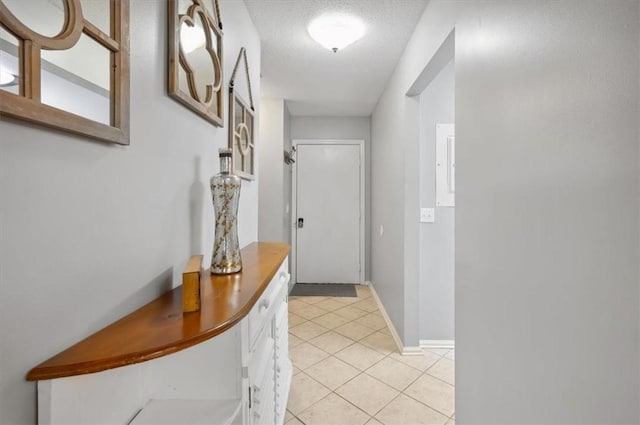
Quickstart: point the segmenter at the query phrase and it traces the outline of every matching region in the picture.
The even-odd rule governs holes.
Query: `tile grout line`
[[[354,304],[374,298],[371,294],[365,298],[358,296],[360,300],[345,304],[332,310],[327,310],[321,307],[316,307],[326,312],[310,319],[301,316],[293,312],[288,312],[305,320],[294,327],[310,322],[327,330],[309,339],[304,339],[294,334],[290,334],[303,341],[299,345],[307,343],[328,355],[323,359],[308,366],[304,369],[297,368],[306,376],[329,391],[329,393],[303,410],[302,413],[312,408],[320,402],[333,394],[368,416],[367,422],[375,418],[385,408],[402,394],[414,401],[433,410],[447,419],[447,424],[455,415],[455,410],[450,416],[435,408],[409,395],[405,391],[423,376],[427,376],[454,388],[454,385],[428,373],[438,363],[449,354],[451,350],[441,354],[426,349],[422,350],[436,356],[437,360],[424,370],[390,357],[394,353],[399,351],[382,352],[372,346],[362,343],[362,341],[377,333],[393,339],[392,335],[385,334],[384,330],[388,330],[388,325],[377,329],[357,322],[364,317],[373,314],[382,315],[377,305],[375,310],[369,311],[355,306]],[[398,393],[372,415],[362,409],[335,391],[364,374]],[[334,390],[326,386],[307,373],[307,370],[330,358],[343,363],[357,370],[357,374],[343,382]],[[372,368],[389,357],[391,360],[420,373],[400,390],[379,379],[369,373]],[[361,369],[335,356],[357,343],[383,356],[365,369]],[[328,352],[310,341],[314,340],[330,332],[351,340],[350,344],[333,353]],[[370,329],[372,332],[357,340],[334,330],[351,323]],[[330,313],[349,321],[333,328],[327,328],[313,320]],[[335,311],[346,307],[353,307],[367,314],[352,319],[336,314]],[[325,299],[309,305],[314,305],[335,297],[326,297]],[[300,417],[289,411],[297,420],[304,424]],[[448,358],[449,361],[455,361]]]
[[[370,421],[375,416],[368,414],[370,413],[366,412],[362,409],[343,397],[339,394],[334,391],[332,393],[339,397],[346,402],[353,406],[357,409],[361,411],[367,415],[368,417],[367,421],[365,423]]]
[[[366,347],[373,350],[382,355],[383,357],[364,370],[362,370],[337,357],[334,355],[353,345],[357,343],[361,340],[369,336],[368,335],[357,341],[353,341],[353,343],[346,347],[340,350],[333,354],[329,353],[329,357],[333,357],[337,360],[342,362],[358,370],[358,374],[349,379],[341,384],[337,389],[345,385],[353,380],[359,376],[365,374],[370,377],[397,391],[396,389],[364,372],[380,362],[392,354],[392,352],[385,354],[371,348],[372,347]],[[368,421],[375,417],[375,415],[371,415],[349,401],[333,390],[325,386],[325,385],[318,381],[307,373],[304,374],[314,381],[331,391],[330,394],[332,393],[336,395],[358,409],[364,413],[369,416]],[[326,358],[312,365],[311,365],[304,369],[299,369],[303,373],[308,369],[314,366],[327,359]],[[311,408],[325,398],[329,396],[327,395],[313,404],[307,408],[303,410],[303,412]],[[397,395],[393,397],[391,401],[383,406],[383,407],[376,412],[376,414],[378,413],[399,395],[401,392],[399,391]],[[358,319],[353,319],[349,322],[345,323],[346,324],[353,322]],[[323,351],[320,347],[316,347]],[[298,417],[297,419],[302,422]],[[379,331],[376,331],[371,333],[374,333]],[[344,336],[347,338],[351,339],[351,338]],[[367,345],[361,344],[362,345],[366,346]]]
[[[422,373],[425,374],[432,378],[445,384],[455,388],[455,385],[452,385],[452,384],[437,377],[430,374],[426,371]]]
[[[333,355],[330,356],[351,366],[358,370],[359,373],[354,376],[341,384],[336,390],[332,390],[308,374],[306,373],[304,374],[319,384],[330,390],[332,394],[333,393],[369,416],[369,421],[371,418],[375,418],[375,414],[379,413],[383,409],[392,401],[399,396],[402,392],[392,387],[378,379],[366,373],[366,371],[380,362],[386,358],[393,353],[389,353],[366,369],[362,370],[351,365],[338,358]],[[373,415],[371,415],[360,408],[335,391],[339,388],[344,386],[358,377],[365,374],[369,377],[389,387],[398,392],[394,397]],[[307,408],[303,410],[303,412],[309,409],[314,405],[318,403],[330,394],[317,401]],[[301,372],[305,372],[302,369]],[[317,364],[321,362],[315,363]]]
[[[376,380],[390,387],[399,392],[393,399],[386,404],[375,414],[377,414],[382,410],[389,404],[398,397],[402,394],[408,397],[422,405],[427,407],[435,411],[445,417],[451,419],[455,412],[450,416],[434,407],[429,405],[425,403],[420,400],[416,399],[409,394],[405,393],[406,390],[426,373],[426,372],[422,372],[414,379],[402,390],[398,390],[374,376],[367,374],[367,375]],[[378,362],[373,365],[369,368],[361,372],[364,373],[384,359],[384,358]],[[386,357],[385,358],[389,357],[391,353]],[[449,385],[451,384],[444,382]],[[439,379],[434,377],[432,378]]]
[[[425,406],[434,411],[449,419],[455,414],[455,409],[454,412],[450,416],[446,413],[441,411],[436,408],[425,403],[415,398],[409,394],[403,392],[401,393],[410,398],[414,401],[424,406]]]

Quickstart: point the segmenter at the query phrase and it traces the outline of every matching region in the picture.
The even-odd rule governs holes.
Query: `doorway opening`
[[[455,141],[455,33],[453,30],[447,37],[408,91],[406,101],[411,153],[416,159],[408,167],[406,178],[412,184],[408,202],[408,212],[415,211],[413,217],[407,221],[405,237],[415,252],[406,253],[410,264],[415,264],[406,275],[407,312],[418,325],[410,330],[412,339],[417,342],[420,348],[433,350],[454,349],[455,342]],[[452,358],[449,367],[454,368]]]

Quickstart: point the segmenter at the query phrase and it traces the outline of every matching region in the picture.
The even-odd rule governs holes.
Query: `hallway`
[[[365,286],[356,286],[358,297],[289,297],[290,356],[295,369],[284,423],[291,425],[348,425],[369,424],[398,425],[421,424],[455,425],[454,402],[454,350],[424,350],[422,356],[403,356],[398,351],[370,289]]]

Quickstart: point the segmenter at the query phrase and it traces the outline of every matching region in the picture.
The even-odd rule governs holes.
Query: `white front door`
[[[296,229],[296,282],[301,283],[360,283],[361,193],[361,144],[308,144],[297,144],[296,173],[296,217],[294,217]]]

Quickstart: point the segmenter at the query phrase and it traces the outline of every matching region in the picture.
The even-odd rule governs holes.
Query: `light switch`
[[[427,223],[434,223],[435,221],[435,209],[433,208],[421,208],[420,213],[420,222]]]

